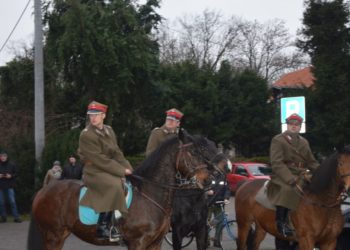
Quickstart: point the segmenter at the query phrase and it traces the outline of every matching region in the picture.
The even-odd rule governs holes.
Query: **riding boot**
[[[97,226],[97,238],[102,239],[109,239],[109,235],[110,236],[108,224],[110,223],[110,219],[109,212],[104,212],[100,213]]]
[[[118,228],[118,224],[122,221],[123,217],[120,216],[119,215],[117,219],[115,216],[112,216],[114,212],[110,212],[111,215],[110,218],[114,217],[111,220],[112,224],[110,228],[110,241],[114,242],[118,241],[122,238],[122,234],[119,232]]]
[[[284,236],[284,237],[293,236],[293,231],[290,227],[288,223],[288,208],[287,208],[280,206],[276,206],[276,223],[278,232]]]

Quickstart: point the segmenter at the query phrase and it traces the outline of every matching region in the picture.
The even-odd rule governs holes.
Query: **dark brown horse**
[[[197,250],[202,250],[207,249],[208,239],[207,221],[208,217],[208,203],[206,194],[204,189],[195,188],[191,185],[186,185],[186,188],[177,190],[174,195],[173,210],[171,218],[172,238],[173,250],[180,250],[182,245],[183,238],[192,233],[196,239]],[[227,166],[227,157],[223,154],[219,154],[211,160],[216,168],[223,169],[226,164]]]
[[[204,181],[208,176],[208,171],[210,163],[217,153],[217,149],[214,143],[203,137],[195,137],[180,131],[179,138],[170,139],[161,144],[158,149],[145,160],[134,172],[134,178],[130,179],[134,183],[133,197],[128,216],[124,219],[120,226],[126,246],[130,249],[160,249],[163,238],[169,229],[172,200],[177,176],[194,180],[198,182]],[[62,249],[65,239],[72,233],[84,241],[97,245],[111,245],[115,244],[108,241],[101,241],[96,238],[96,225],[85,225],[80,222],[78,212],[78,199],[81,185],[73,181],[57,181],[40,190],[35,196],[32,206],[32,218],[28,236],[28,250],[57,250]]]
[[[305,188],[303,193],[300,193],[301,199],[297,209],[290,213],[290,218],[295,228],[296,237],[284,238],[277,231],[275,220],[275,211],[264,207],[254,199],[260,188],[264,185],[265,180],[258,180],[244,183],[237,191],[235,199],[235,205],[238,228],[238,237],[237,244],[239,250],[246,249],[247,245],[251,249],[257,250],[266,233],[267,232],[281,239],[289,240],[298,242],[300,250],[312,250],[316,244],[323,250],[335,250],[337,238],[343,227],[343,217],[340,208],[344,192],[350,187],[350,146],[346,146],[341,152],[332,154],[329,158],[327,158],[315,172],[309,185]],[[254,223],[255,228],[251,238],[247,241],[248,236]]]

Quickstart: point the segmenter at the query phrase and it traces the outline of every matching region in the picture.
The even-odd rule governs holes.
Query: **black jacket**
[[[210,196],[208,196],[208,206],[212,206],[217,201],[224,201],[225,199],[229,200],[231,194],[226,177],[226,175],[218,172],[216,172],[214,176],[214,179],[211,184],[210,189],[214,191],[214,194]]]
[[[81,164],[77,162],[74,166],[68,163],[69,164],[64,165],[62,172],[61,179],[76,179],[81,180],[82,176],[83,168]]]
[[[5,162],[0,161],[0,174],[10,174],[12,177],[10,179],[4,178],[0,178],[0,189],[4,189],[13,188],[15,187],[15,180],[17,176],[17,169],[16,165],[8,160]]]

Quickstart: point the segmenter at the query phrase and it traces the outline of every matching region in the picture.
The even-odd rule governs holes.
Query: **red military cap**
[[[183,117],[183,113],[180,111],[174,108],[167,110],[166,113],[167,117],[166,115],[166,119],[179,120]]]
[[[291,114],[288,118],[287,116],[286,121],[287,125],[289,123],[297,123],[301,124],[303,122],[303,118],[297,114],[295,113]]]
[[[107,111],[108,106],[98,102],[94,101],[92,101],[88,106],[87,114],[93,114],[106,113]]]

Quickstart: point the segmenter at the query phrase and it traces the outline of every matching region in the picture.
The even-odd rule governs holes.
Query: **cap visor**
[[[86,114],[100,114],[104,112],[97,110],[90,110],[86,112],[88,113]]]
[[[179,119],[173,116],[167,116],[166,119],[177,121],[179,121]]]

